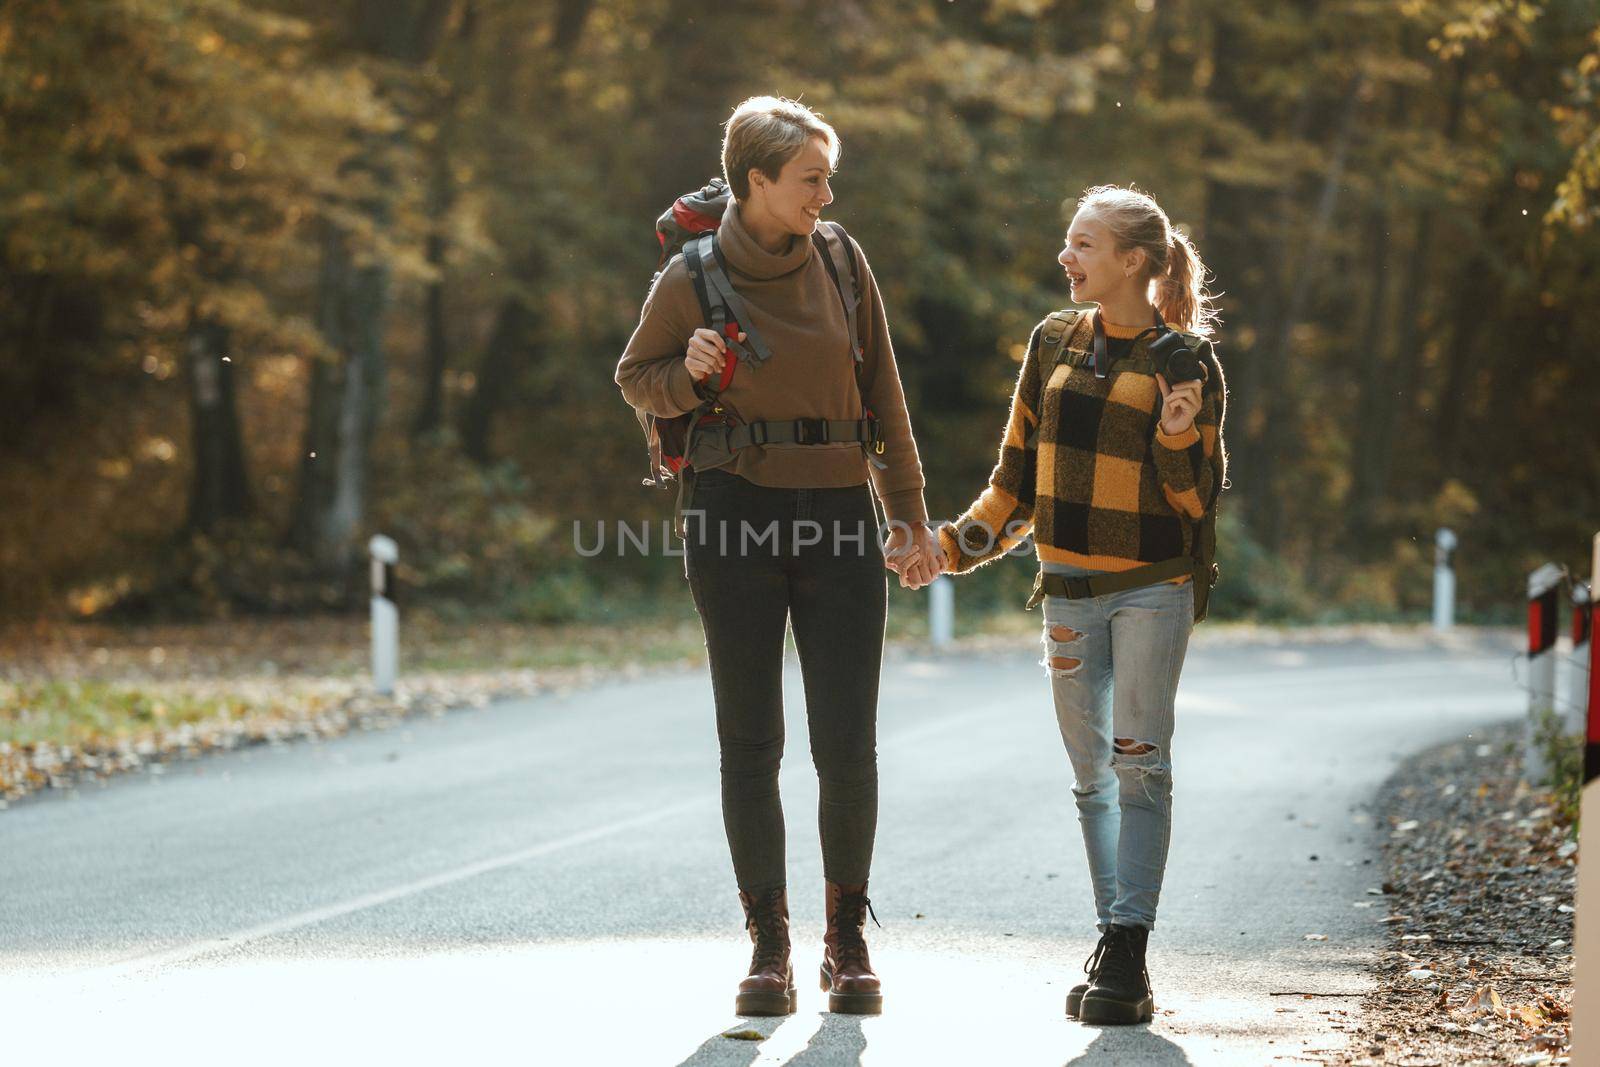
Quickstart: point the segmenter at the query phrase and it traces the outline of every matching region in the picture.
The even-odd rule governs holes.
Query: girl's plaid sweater
[[[966,572],[1017,547],[1031,532],[1039,559],[1101,571],[1121,571],[1189,554],[1197,523],[1216,486],[1225,484],[1226,462],[1220,414],[1226,384],[1207,341],[1195,352],[1215,370],[1202,393],[1202,406],[1189,430],[1170,438],[1159,430],[1161,397],[1148,351],[1149,338],[1142,338],[1099,379],[1092,368],[1092,317],[1084,313],[1069,331],[1048,381],[1041,381],[1039,350],[1044,322],[1033,331],[1020,372],[997,463],[982,494],[953,525],[939,530],[947,562],[956,573]],[[1107,338],[1128,337],[1137,332],[1106,325]]]

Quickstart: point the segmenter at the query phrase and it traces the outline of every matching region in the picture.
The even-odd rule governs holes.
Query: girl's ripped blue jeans
[[[1170,843],[1172,779],[1171,748],[1176,690],[1193,622],[1192,584],[1163,583],[1105,596],[1072,600],[1054,596],[1044,599],[1045,655],[1060,731],[1074,771],[1074,789],[1101,930],[1113,924],[1153,927]],[[1097,572],[1056,564],[1045,564],[1047,572],[1083,576]]]

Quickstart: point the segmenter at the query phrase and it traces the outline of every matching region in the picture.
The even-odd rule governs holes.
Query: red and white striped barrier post
[[[1591,668],[1594,606],[1591,575],[1591,583],[1574,582],[1572,588],[1572,653],[1568,661],[1566,696],[1564,702],[1566,724],[1569,732],[1584,731],[1588,710],[1592,704],[1591,695],[1593,672]]]
[[[1591,638],[1600,621],[1600,602],[1589,603],[1588,705],[1580,820],[1580,845],[1576,893],[1573,1022],[1571,1063],[1575,1065],[1600,1063],[1600,829],[1600,771],[1600,653],[1600,645]],[[1591,579],[1600,581],[1600,533],[1593,541]],[[1584,836],[1588,838],[1589,848],[1582,848]]]
[[[1559,622],[1561,590],[1565,574],[1558,565],[1546,563],[1530,574],[1528,581],[1528,638],[1529,710],[1524,739],[1524,774],[1530,784],[1539,785],[1547,782],[1549,769],[1538,741],[1538,733],[1541,717],[1555,707],[1556,655],[1555,649]]]

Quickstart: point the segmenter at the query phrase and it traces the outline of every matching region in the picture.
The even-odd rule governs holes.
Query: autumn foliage
[[[610,375],[655,263],[650,223],[665,204],[716,169],[720,123],[740,98],[761,91],[802,97],[839,127],[844,149],[832,213],[862,241],[883,284],[936,515],[954,515],[985,479],[1029,325],[1066,300],[1054,258],[1070,199],[1092,182],[1135,182],[1154,192],[1201,247],[1221,297],[1234,467],[1218,611],[1233,614],[1402,614],[1426,603],[1433,528],[1448,523],[1460,532],[1463,605],[1490,614],[1532,561],[1579,561],[1600,509],[1596,392],[1600,40],[1590,0],[1410,0],[1395,4],[1189,0],[761,3],[712,6],[680,0],[107,0],[18,0],[0,9],[0,611],[13,615],[269,613],[360,602],[360,544],[380,528],[400,538],[411,596],[551,617],[584,613],[619,589],[646,601],[672,577],[673,562],[586,564],[570,550],[572,519],[662,517],[670,503],[638,487],[645,456]]]

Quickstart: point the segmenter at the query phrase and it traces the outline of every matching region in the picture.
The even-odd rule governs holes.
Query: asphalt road
[[[1158,1015],[1150,1027],[1093,1029],[1063,1018],[1061,1001],[1094,943],[1092,904],[1062,751],[1036,646],[996,655],[896,656],[885,667],[880,728],[881,818],[871,896],[885,927],[869,937],[887,995],[882,1018],[831,1016],[813,978],[821,937],[822,881],[798,670],[789,670],[789,756],[783,771],[801,1008],[794,1018],[741,1023],[731,1012],[733,988],[749,959],[717,807],[717,759],[705,672],[681,672],[457,713],[329,742],[247,750],[19,804],[0,818],[0,1052],[17,1063],[40,1051],[56,1062],[103,1062],[136,1052],[169,1062],[498,1062],[564,1064],[1173,1064],[1303,1062],[1342,1046],[1387,915],[1368,801],[1404,754],[1519,714],[1509,635],[1255,638],[1202,627],[1179,690],[1172,856],[1150,958]],[[723,1038],[730,1028],[753,1029],[762,1041]]]

